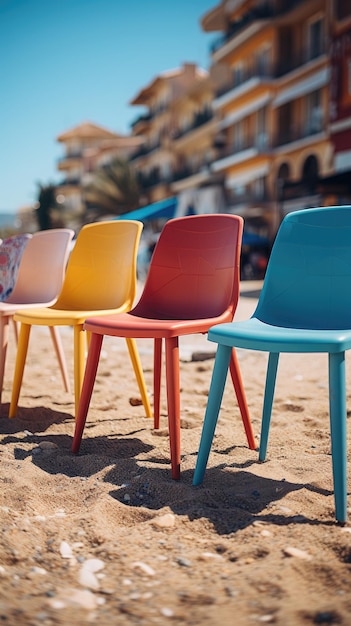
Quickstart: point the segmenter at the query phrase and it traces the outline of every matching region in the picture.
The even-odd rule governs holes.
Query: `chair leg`
[[[162,355],[162,338],[154,338],[154,380],[153,382],[154,386],[153,390],[154,396],[154,428],[159,430],[160,424],[160,404],[161,382]]]
[[[147,391],[142,368],[138,351],[135,339],[131,338],[126,338],[126,341],[129,353],[134,371],[137,381],[143,404],[147,417],[152,417],[152,412]]]
[[[347,449],[346,404],[345,369],[345,353],[329,353],[329,395],[332,460],[336,517],[338,522],[343,523],[347,521]]]
[[[23,377],[24,369],[28,348],[29,339],[31,328],[30,324],[21,323],[18,344],[14,376],[11,402],[9,412],[9,417],[11,418],[15,417],[17,409],[19,396]]]
[[[236,351],[233,347],[230,362],[230,372],[236,395],[245,431],[249,448],[252,450],[256,450],[257,446],[255,440],[251,422],[245,393]]]
[[[193,486],[200,485],[203,481],[213,439],[223,396],[229,366],[231,358],[232,350],[230,346],[219,344],[217,349],[212,376],[205,415],[203,425],[200,443],[195,470],[193,480]]]
[[[15,321],[13,317],[11,318],[12,320],[13,327],[15,338],[16,343],[18,346],[18,338],[19,334],[18,329],[18,322]]]
[[[92,333],[90,342],[90,346],[86,363],[85,373],[80,396],[78,411],[76,414],[76,420],[74,436],[72,444],[72,452],[78,454],[89,407],[95,381],[103,339],[103,335]]]
[[[276,377],[279,359],[279,353],[270,353],[269,355],[266,379],[265,391],[263,408],[262,417],[261,434],[259,450],[259,460],[264,461],[266,457],[267,448],[270,424],[275,387]]]
[[[74,384],[75,406],[75,415],[79,414],[78,413],[79,400],[84,377],[85,359],[85,332],[82,324],[78,324],[74,326]]]
[[[166,380],[169,430],[172,474],[173,480],[180,480],[180,383],[179,360],[179,348],[178,337],[173,337],[165,340],[166,354]]]
[[[6,358],[8,342],[9,328],[9,317],[4,315],[5,316],[0,316],[0,377],[0,405],[1,401],[2,394],[4,377]]]
[[[58,361],[62,377],[65,391],[70,394],[70,385],[68,371],[65,357],[62,344],[61,337],[57,328],[53,326],[49,327],[51,337],[54,347],[55,351]]]

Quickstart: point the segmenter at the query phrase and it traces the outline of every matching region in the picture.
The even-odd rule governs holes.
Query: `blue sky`
[[[79,0],[0,0],[0,212],[14,212],[20,207],[36,201],[38,182],[45,184],[57,182],[62,177],[56,169],[57,160],[62,154],[62,146],[55,140],[60,133],[84,121],[91,121],[123,134],[130,133],[130,124],[143,109],[129,105],[130,100],[160,72],[179,67],[185,62],[196,62],[207,70],[210,64],[210,45],[214,35],[203,32],[199,20],[210,9],[219,4],[217,0]]]

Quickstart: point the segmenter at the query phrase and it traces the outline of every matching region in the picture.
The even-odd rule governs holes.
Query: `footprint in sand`
[[[288,401],[283,403],[282,406],[285,410],[293,412],[302,412],[304,411],[304,407],[301,405],[296,404]]]

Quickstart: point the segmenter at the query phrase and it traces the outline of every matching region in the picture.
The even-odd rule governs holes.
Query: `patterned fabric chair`
[[[4,239],[0,247],[0,301],[3,301],[7,299],[13,290],[16,281],[19,265],[25,248],[32,235],[28,234],[20,234]]]

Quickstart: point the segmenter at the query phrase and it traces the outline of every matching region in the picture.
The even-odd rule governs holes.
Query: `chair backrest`
[[[20,263],[25,249],[32,236],[33,235],[25,233],[25,234],[14,235],[3,240],[0,246],[0,301],[4,301],[8,299],[14,288],[18,274]]]
[[[77,237],[75,245],[71,253],[62,290],[57,301],[54,306],[55,309],[76,310],[117,309],[121,304],[129,302],[131,309],[136,293],[136,267],[138,247],[143,226],[141,222],[133,220],[114,220],[89,224],[82,227]]]
[[[172,219],[167,222],[160,235],[152,256],[142,295],[139,302],[133,310],[136,314],[155,319],[196,319],[219,316],[228,310],[234,315],[239,295],[239,269],[243,223],[242,217],[226,214],[205,214]]]
[[[65,273],[66,266],[69,254],[69,246],[75,233],[72,229],[59,228],[35,232],[28,242],[22,256],[18,271],[17,279],[13,290],[6,302],[20,304],[52,304],[56,299],[61,289]]]
[[[277,234],[268,265],[261,294],[254,316],[272,325],[312,329],[351,328],[351,206],[336,206],[302,210],[286,215]]]

